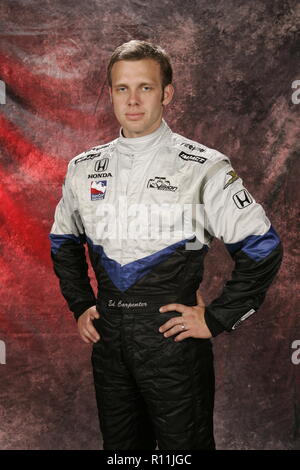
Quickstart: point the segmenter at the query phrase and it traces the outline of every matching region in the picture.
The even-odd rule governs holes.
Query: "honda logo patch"
[[[250,195],[246,189],[244,189],[239,191],[233,195],[233,199],[236,205],[239,209],[242,209],[250,205],[253,201]]]
[[[97,172],[102,172],[106,170],[108,166],[109,160],[108,158],[103,158],[100,160],[95,162],[94,171]]]

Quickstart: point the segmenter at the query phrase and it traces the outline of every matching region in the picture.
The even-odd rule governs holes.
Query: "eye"
[[[117,90],[118,91],[122,92],[126,90],[126,87],[125,87],[121,86],[123,87],[118,87]]]
[[[144,88],[143,89],[147,91],[151,90],[151,87],[146,85],[142,87]]]

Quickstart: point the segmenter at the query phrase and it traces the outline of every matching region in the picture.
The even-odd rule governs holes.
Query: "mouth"
[[[144,114],[145,113],[129,113],[125,114],[126,118],[130,120],[137,120],[141,118]]]

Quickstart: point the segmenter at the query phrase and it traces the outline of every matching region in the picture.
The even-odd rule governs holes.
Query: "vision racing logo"
[[[169,180],[165,180],[167,179],[164,177],[156,177],[154,178],[149,180],[147,184],[147,188],[154,188],[159,190],[168,191],[173,191],[173,192],[177,190],[177,187],[171,185]]]
[[[107,181],[105,180],[100,180],[98,181],[92,181],[91,184],[90,189],[91,199],[92,201],[99,200],[103,200],[105,197],[106,192],[107,188]]]

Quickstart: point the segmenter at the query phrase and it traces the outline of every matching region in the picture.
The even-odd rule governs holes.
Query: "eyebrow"
[[[155,85],[157,83],[150,81],[148,82],[144,82],[139,84],[139,86],[151,85]],[[129,86],[125,83],[118,83],[114,85],[114,87],[118,87],[125,86],[123,87]]]

